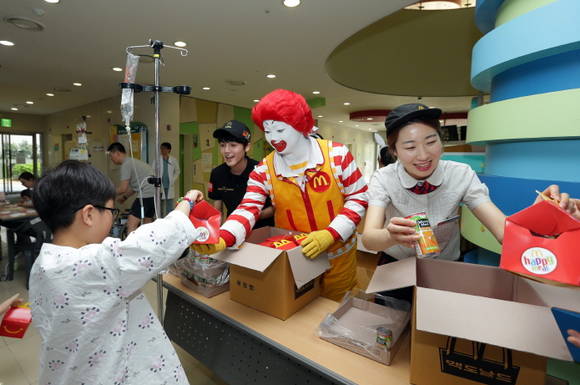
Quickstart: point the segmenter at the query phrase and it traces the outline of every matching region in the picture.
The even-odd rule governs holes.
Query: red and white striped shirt
[[[368,205],[367,185],[352,155],[346,146],[332,141],[329,155],[334,176],[344,196],[344,206],[331,222],[328,229],[334,236],[338,235],[342,241],[346,241],[354,232],[365,212]],[[284,191],[273,191],[269,179],[267,165],[263,159],[255,168],[249,177],[246,193],[242,201],[235,211],[231,214],[221,228],[220,234],[228,246],[233,246],[237,247],[243,243],[247,235],[253,227],[259,216],[266,199],[270,196],[275,203],[275,194],[280,194]],[[315,139],[310,138],[312,151],[308,167],[313,169],[325,162],[321,149]],[[274,153],[274,162],[277,176],[283,179],[285,173],[291,173],[290,168],[286,166],[283,159],[279,154]],[[299,184],[304,188],[304,182]]]

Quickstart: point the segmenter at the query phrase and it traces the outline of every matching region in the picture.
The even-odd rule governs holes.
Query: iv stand
[[[154,177],[149,178],[148,182],[154,185],[155,189],[154,202],[157,217],[161,212],[160,200],[161,196],[160,143],[159,144],[160,108],[160,92],[170,92],[182,95],[190,94],[192,87],[186,86],[164,87],[160,86],[160,64],[163,64],[161,57],[161,50],[165,47],[179,50],[182,56],[187,56],[189,52],[185,49],[167,45],[160,41],[150,39],[148,45],[136,46],[127,47],[126,52],[130,54],[130,50],[137,48],[153,48],[154,70],[154,86],[144,86],[133,83],[120,83],[121,88],[132,88],[135,93],[145,91],[154,93],[155,115],[155,160]],[[156,282],[157,288],[158,314],[159,320],[163,325],[163,276],[158,272]]]

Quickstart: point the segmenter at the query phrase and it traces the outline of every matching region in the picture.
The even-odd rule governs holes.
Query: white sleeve
[[[391,201],[385,186],[385,183],[387,183],[386,176],[387,175],[380,171],[384,169],[380,169],[375,171],[370,181],[368,194],[369,196],[369,206],[386,207]],[[394,180],[391,182],[398,183],[398,181]]]
[[[198,237],[198,232],[194,227],[188,217],[179,211],[172,211],[169,215],[152,223],[141,226],[122,241],[114,238],[108,238],[103,242],[113,256],[109,263],[109,269],[108,273],[111,278],[112,289],[121,297],[128,297],[143,287],[147,281],[176,261],[182,253]]]

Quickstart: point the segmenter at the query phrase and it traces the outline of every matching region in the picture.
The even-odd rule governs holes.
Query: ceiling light
[[[12,25],[20,29],[27,30],[25,31],[39,32],[44,30],[45,26],[41,23],[33,19],[27,17],[14,16],[10,17],[6,17],[2,20],[7,23]]]
[[[371,121],[374,119],[371,117],[367,117],[367,121]]]
[[[31,105],[35,104],[34,103],[33,101],[27,101],[24,103]]]
[[[343,123],[343,121],[341,120],[339,120],[338,123]]]
[[[355,127],[359,127],[358,123],[356,126],[355,124]]]
[[[253,103],[254,102],[256,103],[260,101],[260,99],[253,99]]]
[[[346,106],[348,106],[352,104],[349,102],[346,102],[342,103]]]
[[[301,0],[283,0],[283,4],[287,7],[296,7],[301,4]]]
[[[112,114],[113,111],[111,110],[107,110],[106,113],[108,114]]]
[[[212,89],[209,87],[205,86],[201,88],[203,89],[201,90],[205,90],[206,91]]]
[[[320,91],[312,91],[312,93],[316,95],[320,94]]]
[[[93,116],[89,115],[85,115],[86,118],[90,118]]]
[[[277,77],[275,74],[267,74],[266,77],[270,79],[273,79]]]
[[[11,110],[14,111],[18,111],[18,108],[16,107],[11,107]]]
[[[55,96],[54,93],[46,93],[46,96],[52,97]]]
[[[83,86],[82,85],[82,83],[78,82],[74,82],[73,85],[79,87]]]
[[[322,115],[318,115],[317,118],[324,118],[324,116]]]
[[[119,67],[113,67],[112,70],[118,72],[124,71],[123,70],[123,69]]]
[[[474,7],[476,2],[473,0],[423,0],[409,6],[405,7],[405,9],[416,10],[446,10],[453,9]]]
[[[5,40],[0,40],[0,45],[7,46],[14,46],[15,44],[13,42]]]
[[[61,1],[59,0],[43,0],[47,3],[53,4],[57,4]]]
[[[174,44],[176,47],[186,47],[187,45],[187,43],[182,41],[178,41],[174,42]]]

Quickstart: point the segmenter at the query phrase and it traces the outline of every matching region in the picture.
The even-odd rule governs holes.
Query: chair
[[[48,227],[40,218],[36,217],[25,221],[19,226],[11,230],[18,235],[18,242],[16,246],[22,251],[25,259],[26,275],[26,286],[28,290],[30,272],[33,265],[40,252],[43,243],[52,241],[52,233]],[[9,277],[13,276],[15,255],[14,252],[9,257]]]

